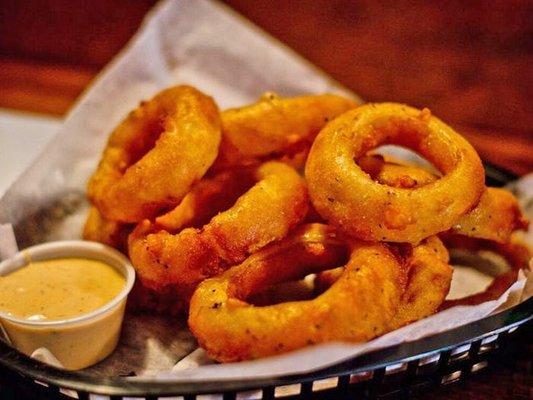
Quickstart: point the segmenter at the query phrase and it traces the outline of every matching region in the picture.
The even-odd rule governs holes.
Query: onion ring
[[[314,206],[324,218],[352,236],[368,240],[417,243],[424,238],[451,228],[458,218],[476,205],[485,188],[483,167],[477,153],[466,140],[437,118],[426,109],[422,111],[403,105],[391,103],[367,104],[345,113],[325,126],[315,140],[310,151],[305,170],[310,196]],[[385,143],[402,145],[417,151],[433,163],[444,176],[435,182],[416,188],[409,189],[389,187],[373,181],[354,161],[362,157],[369,151]]]
[[[153,217],[162,210],[176,205],[185,195],[194,183],[202,177],[216,158],[221,137],[220,118],[217,107],[211,98],[189,86],[178,86],[161,92],[150,101],[144,102],[127,117],[112,133],[99,165],[88,185],[88,195],[90,199],[107,219],[124,222],[134,222]]]
[[[408,281],[406,290],[403,294],[400,307],[390,322],[390,330],[396,329],[409,323],[419,320],[435,313],[444,301],[449,291],[450,287],[453,269],[449,264],[449,253],[440,239],[436,236],[431,236],[413,247],[399,249],[400,253],[407,253],[404,262],[408,271]],[[343,267],[320,272],[315,279],[315,288],[320,293],[326,290],[337,281],[343,272]]]
[[[518,202],[512,193],[505,189],[488,187],[483,193],[477,205],[467,213],[459,217],[451,229],[452,233],[503,243],[508,242],[514,230],[527,229],[528,221],[522,213]],[[382,184],[394,187],[411,188],[423,186],[437,180],[437,176],[417,166],[390,162],[379,155],[365,156],[359,163],[362,170],[369,174],[374,180]]]
[[[388,331],[389,321],[398,310],[401,295],[405,288],[406,272],[386,244],[358,242],[352,243],[349,259],[342,275],[332,287],[313,300],[283,303],[262,307],[254,307],[246,302],[247,297],[266,286],[288,280],[300,278],[308,274],[319,271],[341,260],[337,256],[339,244],[332,228],[323,225],[313,224],[302,226],[286,240],[268,247],[254,254],[243,263],[230,269],[221,275],[204,281],[199,286],[192,297],[188,321],[190,329],[211,358],[223,362],[246,360],[280,353],[304,347],[313,344],[335,340],[357,342],[367,341]]]
[[[529,223],[521,211],[518,201],[512,193],[505,189],[488,187],[483,194],[479,202],[475,208],[460,218],[451,229],[452,233],[463,235],[470,237],[489,240],[500,243],[507,243],[510,239],[512,233],[516,230],[523,230],[527,229]]]
[[[287,165],[277,162],[268,162],[255,169],[256,184],[238,199],[230,209],[217,215],[206,225],[200,229],[186,228],[175,234],[162,230],[148,220],[141,222],[129,237],[129,255],[141,281],[149,289],[162,293],[171,291],[186,304],[196,285],[208,277],[217,275],[231,266],[243,260],[249,255],[273,241],[281,239],[304,218],[307,211],[308,198],[305,183],[295,170]]]
[[[271,159],[285,158],[298,166],[304,164],[306,155],[315,137],[325,124],[344,112],[357,106],[356,102],[341,96],[330,94],[303,96],[288,98],[283,98],[271,93],[265,93],[257,103],[243,107],[227,110],[221,113],[223,130],[219,156],[212,169],[219,170],[234,166],[251,165]]]

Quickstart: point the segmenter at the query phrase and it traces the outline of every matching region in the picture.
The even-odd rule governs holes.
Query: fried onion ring
[[[484,190],[484,169],[474,148],[461,136],[425,109],[421,111],[404,105],[389,103],[367,104],[345,113],[325,126],[314,141],[307,160],[305,172],[313,205],[322,216],[352,236],[368,240],[417,243],[424,238],[451,228],[460,217],[476,205]],[[439,180],[423,186],[411,189],[390,187],[374,181],[354,162],[378,146],[387,143],[401,145],[418,152],[432,162],[443,175]]]
[[[477,205],[469,212],[459,218],[451,228],[451,232],[471,237],[490,240],[500,243],[508,242],[514,230],[527,229],[528,221],[522,213],[518,202],[512,193],[505,189],[488,187],[483,193]],[[423,186],[437,180],[437,176],[417,166],[392,162],[385,159],[379,155],[365,156],[359,163],[360,167],[376,181],[382,184],[394,187],[411,188]]]
[[[449,264],[449,253],[440,239],[436,236],[431,236],[415,246],[407,248],[407,254],[404,262],[408,271],[408,281],[406,290],[403,294],[401,304],[397,313],[390,321],[390,330],[396,329],[409,323],[426,317],[435,313],[444,301],[449,291],[453,270]],[[320,293],[326,290],[337,281],[343,272],[343,267],[320,272],[315,279],[316,290]],[[406,249],[399,249],[400,253],[405,253]]]
[[[288,98],[280,97],[272,93],[265,93],[257,103],[243,107],[227,110],[221,113],[223,132],[220,153],[212,169],[219,170],[240,165],[248,165],[274,158],[291,161],[298,166],[304,164],[306,155],[315,137],[325,124],[344,112],[357,106],[356,102],[341,96],[331,94],[303,96]]]
[[[192,297],[188,321],[190,329],[211,358],[223,362],[246,360],[286,352],[313,344],[336,340],[356,342],[367,341],[388,331],[390,320],[398,310],[401,296],[405,288],[406,272],[386,244],[359,242],[352,243],[348,262],[341,277],[324,293],[313,300],[281,303],[262,307],[255,307],[246,302],[249,296],[267,286],[289,280],[298,279],[339,262],[339,241],[331,227],[318,224],[302,226],[286,240],[272,245],[254,254],[241,264],[232,268],[221,275],[202,282]]]
[[[281,239],[304,218],[307,211],[308,198],[305,183],[295,170],[287,165],[277,162],[267,162],[253,171],[257,183],[237,200],[233,207],[217,215],[207,224],[201,228],[186,228],[175,234],[159,228],[148,220],[141,222],[129,237],[129,255],[141,281],[149,289],[163,293],[171,291],[186,304],[192,292],[199,282],[209,277],[217,275],[231,266],[242,261],[249,255],[273,241]]]
[[[175,206],[185,195],[194,183],[202,177],[216,158],[221,136],[221,123],[217,106],[211,98],[188,86],[178,86],[161,92],[150,101],[144,102],[127,117],[111,134],[99,165],[88,185],[88,196],[106,219],[124,222],[135,222],[155,216],[163,209]]]
[[[452,233],[463,235],[470,237],[489,240],[500,243],[507,243],[510,239],[512,233],[516,230],[523,230],[527,229],[529,223],[521,211],[518,201],[512,193],[505,189],[488,187],[483,194],[479,202],[475,208],[460,218],[451,229]]]

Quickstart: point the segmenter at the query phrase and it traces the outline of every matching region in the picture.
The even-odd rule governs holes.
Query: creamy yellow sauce
[[[0,277],[0,311],[12,316],[29,320],[59,320],[79,316],[90,312],[110,302],[125,287],[125,277],[114,268],[103,262],[94,260],[77,258],[65,258],[32,262],[27,266],[4,277]]]

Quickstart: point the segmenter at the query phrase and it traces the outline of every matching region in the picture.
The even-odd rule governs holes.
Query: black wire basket
[[[189,400],[200,398],[204,395],[217,395],[209,398],[234,399],[264,399],[367,398],[391,399],[412,397],[433,387],[469,379],[470,375],[486,369],[506,347],[517,328],[526,331],[533,326],[530,322],[533,318],[533,298],[502,312],[439,334],[372,352],[314,372],[269,379],[209,381],[189,383],[168,381],[160,382],[137,378],[133,380],[126,377],[96,377],[80,371],[69,371],[57,369],[25,356],[0,340],[0,395],[27,399],[72,398],[89,399],[95,394],[104,395],[111,399],[130,397],[145,399],[167,398]],[[515,179],[514,175],[490,166],[486,166],[487,185],[501,186]]]

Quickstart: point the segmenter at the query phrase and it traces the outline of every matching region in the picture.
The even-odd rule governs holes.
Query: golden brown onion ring
[[[484,171],[479,157],[473,148],[466,140],[437,118],[426,109],[422,111],[401,104],[383,103],[379,104],[367,104],[345,113],[325,126],[315,139],[307,160],[305,172],[313,205],[322,216],[352,236],[369,240],[417,243],[424,238],[452,227],[458,218],[476,205],[484,190]],[[386,186],[372,180],[355,162],[373,149],[385,143],[401,145],[416,151],[433,163],[443,176],[435,182],[416,188],[407,189]]]
[[[240,108],[230,109],[222,112],[223,133],[219,156],[212,169],[217,170],[240,165],[248,165],[274,158],[288,161],[297,166],[304,164],[307,152],[315,137],[326,123],[344,112],[357,106],[356,102],[341,96],[331,94],[303,96],[288,98],[280,97],[272,93],[265,93],[257,103]]]
[[[189,315],[189,326],[201,346],[206,349],[210,357],[218,361],[227,362],[257,358],[285,352],[313,344],[336,340],[358,342],[366,341],[387,332],[390,319],[396,314],[405,285],[406,272],[386,244],[358,242],[352,244],[348,262],[341,277],[324,293],[312,300],[283,303],[256,308],[245,301],[249,296],[267,286],[285,281],[297,279],[332,266],[340,261],[338,256],[340,244],[332,228],[318,224],[302,226],[287,239],[272,245],[254,254],[241,264],[230,269],[220,276],[206,280],[199,285],[192,298]]]
[[[509,241],[513,231],[527,229],[528,225],[528,221],[522,213],[518,201],[512,193],[505,189],[488,187],[483,194],[475,208],[459,218],[451,230],[452,233],[463,235],[475,238],[491,240],[500,243],[505,243]]]
[[[97,170],[92,177],[88,186],[88,195],[90,199],[107,219],[125,222],[134,222],[153,217],[163,209],[174,206],[184,197],[194,183],[201,178],[211,165],[217,156],[221,133],[219,112],[213,100],[192,87],[178,86],[161,92],[150,101],[144,102],[136,109],[112,132]]]
[[[159,292],[171,291],[186,304],[192,292],[199,282],[209,277],[217,275],[231,266],[243,260],[249,255],[271,242],[281,239],[304,218],[307,211],[308,198],[305,183],[295,170],[287,165],[277,162],[268,162],[257,168],[255,172],[256,184],[238,199],[230,209],[217,215],[206,225],[200,229],[192,228],[183,229],[176,234],[160,229],[148,220],[141,222],[129,237],[129,255],[141,281],[147,288]]]
[[[401,304],[397,313],[391,320],[390,330],[396,329],[411,322],[424,318],[435,313],[443,302],[449,291],[453,270],[449,264],[449,254],[442,242],[437,236],[432,236],[413,247],[397,249],[401,254],[406,252],[404,261],[408,274],[408,281],[406,290],[403,294]],[[320,272],[315,279],[316,290],[320,293],[326,290],[339,278],[343,271],[343,267]]]
[[[459,217],[451,229],[452,233],[504,243],[509,241],[512,232],[519,229],[527,229],[528,222],[522,213],[518,202],[512,193],[504,189],[488,187],[483,193],[477,205],[467,213]],[[395,187],[406,188],[420,187],[436,181],[438,177],[420,167],[406,164],[405,165],[389,161],[378,155],[366,156],[358,162],[362,170],[369,174],[374,180],[382,184]]]
[[[154,231],[161,230],[172,232],[178,232],[183,229],[190,227],[198,228],[206,224],[218,213],[231,207],[240,196],[255,184],[254,169],[249,168],[221,172],[213,177],[205,177],[192,187],[191,191],[184,197],[180,204],[168,213],[156,218],[154,227]],[[129,309],[137,312],[141,311],[167,315],[176,315],[183,314],[188,305],[187,301],[188,295],[176,296],[177,286],[160,287],[156,290],[146,287],[138,279],[128,299]],[[190,288],[183,286],[182,291],[189,292]]]
[[[97,208],[93,206],[90,208],[86,222],[82,234],[83,239],[102,243],[112,247],[124,253],[127,253],[127,239],[134,227],[134,225],[117,222],[108,220],[101,215]]]

